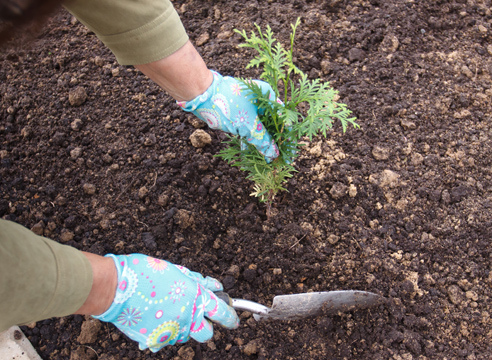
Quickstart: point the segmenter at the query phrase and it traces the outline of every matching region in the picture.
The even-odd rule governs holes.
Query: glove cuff
[[[223,77],[218,72],[211,70],[213,75],[213,79],[212,83],[206,91],[193,99],[189,101],[176,101],[177,105],[181,107],[185,111],[189,112],[193,112],[197,110],[201,105],[213,96],[214,90]]]
[[[130,286],[133,287],[133,293],[135,289],[138,282],[136,276],[131,280],[132,284],[129,284],[129,281],[125,279],[124,272],[124,268],[128,269],[126,266],[126,260],[125,256],[117,256],[112,254],[108,254],[104,257],[111,257],[114,261],[117,272],[117,287],[115,297],[110,307],[103,313],[99,315],[92,315],[93,318],[106,322],[113,322],[117,318],[121,311],[122,303],[131,296],[130,292],[124,290],[129,290]],[[120,300],[125,299],[122,301]]]

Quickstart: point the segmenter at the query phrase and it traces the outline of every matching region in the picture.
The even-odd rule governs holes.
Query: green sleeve
[[[20,325],[53,317],[65,316],[73,313],[81,307],[87,298],[92,286],[92,269],[90,263],[83,253],[70,246],[62,245],[56,242],[36,235],[29,230],[13,222],[0,219],[0,277],[1,281],[0,292],[0,332],[5,330],[14,325]]]
[[[65,8],[96,34],[101,41],[114,53],[119,63],[123,65],[137,65],[144,64],[159,60],[172,54],[184,45],[188,40],[188,36],[178,14],[169,0],[67,0],[64,4]]]

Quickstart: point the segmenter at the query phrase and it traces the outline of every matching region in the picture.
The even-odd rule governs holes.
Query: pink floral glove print
[[[216,72],[213,72],[213,81],[210,87],[202,94],[190,101],[186,102],[177,102],[185,111],[192,112],[200,119],[206,122],[211,129],[218,129],[239,136],[256,147],[260,153],[264,156],[266,161],[270,162],[278,156],[279,152],[277,146],[260,121],[258,115],[258,110],[248,94],[249,90],[243,86],[236,79],[226,76],[225,77]],[[253,80],[261,87],[264,94],[270,92],[270,96],[274,98],[275,94],[270,85],[265,82],[257,80]]]
[[[213,321],[226,328],[233,329],[239,327],[239,320],[234,309],[215,296],[214,292],[223,290],[222,285],[216,280],[210,277],[205,278],[200,274],[162,260],[141,254],[119,255],[107,254],[114,260],[118,274],[118,282],[116,294],[113,303],[106,312],[94,318],[107,322],[111,322],[120,330],[130,338],[138,342],[141,350],[149,348],[152,352],[156,352],[165,346],[185,342],[192,338],[199,342],[205,342],[213,336]]]

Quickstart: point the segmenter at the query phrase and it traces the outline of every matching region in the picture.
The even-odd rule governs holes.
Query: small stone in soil
[[[161,206],[166,206],[168,204],[169,200],[169,196],[165,194],[161,194],[158,199],[158,204]]]
[[[229,274],[222,279],[222,283],[225,289],[228,290],[232,289],[234,287],[235,283],[235,278]]]
[[[181,360],[193,360],[195,356],[195,352],[194,351],[190,346],[185,346],[187,347],[182,347],[178,350],[178,354]]]
[[[201,34],[196,41],[196,46],[201,46],[208,42],[210,38],[210,35],[206,32],[205,32]]]
[[[81,344],[89,344],[94,342],[98,339],[98,334],[102,326],[101,321],[91,318],[87,318],[83,323],[81,327],[81,332],[77,340]]]
[[[353,48],[349,50],[348,55],[350,62],[359,61],[363,61],[366,55],[366,54],[364,50],[356,48]]]
[[[77,159],[82,155],[83,149],[79,147],[76,148],[70,151],[70,155],[72,159]]]
[[[31,231],[37,235],[43,235],[43,233],[45,225],[43,221],[41,219],[39,222],[34,225],[31,229]]]
[[[239,266],[238,266],[234,264],[227,270],[227,274],[228,274],[232,275],[236,277],[239,276],[240,270]]]
[[[333,245],[337,243],[339,241],[340,237],[334,234],[330,234],[327,239],[330,244]]]
[[[356,196],[357,196],[357,188],[354,184],[350,184],[348,192],[349,196],[353,198]]]
[[[464,300],[464,295],[462,290],[456,285],[452,285],[448,287],[448,295],[450,300],[453,304],[458,305]]]
[[[100,67],[104,66],[104,59],[99,56],[95,56],[94,60],[94,64]]]
[[[246,269],[243,273],[243,277],[244,277],[246,281],[251,282],[255,280],[257,276],[257,274],[256,270],[252,269]]]
[[[87,183],[83,185],[83,190],[87,195],[91,195],[95,194],[96,190],[96,189],[95,185]]]
[[[69,92],[69,101],[70,105],[75,106],[79,106],[83,104],[86,100],[88,96],[87,95],[86,90],[82,87],[79,86]]]
[[[72,130],[77,131],[81,130],[83,125],[83,121],[80,119],[75,119],[71,124],[71,126]]]
[[[157,246],[154,235],[153,234],[149,232],[144,232],[146,233],[142,233],[142,241],[148,250],[154,250],[158,247]]]
[[[375,159],[379,161],[386,160],[389,158],[390,153],[389,149],[379,146],[375,146],[372,151],[372,154]]]
[[[66,229],[62,229],[60,237],[60,241],[63,243],[65,243],[69,241],[73,240],[74,236],[74,233]]]
[[[253,355],[257,353],[257,344],[255,340],[251,341],[247,344],[244,346],[243,350],[244,354],[248,355],[249,356]]]
[[[190,136],[190,140],[193,146],[197,148],[202,148],[206,146],[207,145],[212,143],[212,139],[210,135],[206,132],[204,130],[198,129],[191,135]]]
[[[186,229],[189,227],[194,225],[194,218],[191,212],[183,209],[178,209],[175,217],[176,219],[176,223],[179,225],[182,230]]]
[[[404,130],[415,130],[416,128],[416,124],[414,122],[404,119],[402,119],[400,123]]]
[[[282,273],[282,269],[280,268],[274,268],[273,270],[273,274],[276,275],[281,275]]]
[[[143,199],[148,195],[149,191],[145,186],[139,189],[138,194],[139,199]]]
[[[332,187],[330,191],[331,196],[335,199],[338,199],[346,195],[348,187],[343,183],[337,182]]]
[[[174,208],[172,208],[168,210],[164,213],[164,218],[167,220],[169,220],[173,218],[176,213],[177,213],[178,209],[177,209],[173,207]]]
[[[207,195],[208,191],[204,185],[200,185],[197,192],[199,196],[204,197]]]

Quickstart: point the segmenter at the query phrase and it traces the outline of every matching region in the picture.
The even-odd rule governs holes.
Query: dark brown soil
[[[313,78],[321,77],[340,91],[340,100],[350,106],[363,128],[341,135],[339,126],[327,139],[319,138],[309,144],[295,165],[299,171],[278,200],[274,220],[266,221],[265,208],[250,196],[252,186],[240,171],[213,157],[222,147],[222,134],[208,130],[214,142],[203,149],[195,149],[188,140],[197,123],[175,105],[173,100],[133,68],[120,66],[97,38],[63,11],[56,15],[33,42],[21,43],[0,55],[1,100],[0,117],[0,215],[74,247],[101,254],[143,252],[221,279],[230,295],[269,304],[275,295],[299,292],[348,289],[370,290],[389,298],[387,306],[294,322],[256,322],[245,313],[238,331],[217,330],[212,342],[200,345],[193,340],[180,346],[166,348],[156,354],[141,350],[111,325],[93,327],[81,316],[46,320],[22,329],[44,359],[490,359],[492,355],[491,283],[492,183],[492,17],[490,0],[417,0],[233,1],[175,0],[175,4],[190,35],[210,67],[226,75],[258,77],[257,71],[243,70],[252,53],[237,47],[241,39],[231,29],[253,29],[253,22],[270,27],[285,44],[296,17],[303,17],[297,39],[297,65]],[[80,86],[88,95],[80,107],[69,104],[69,94]]]

